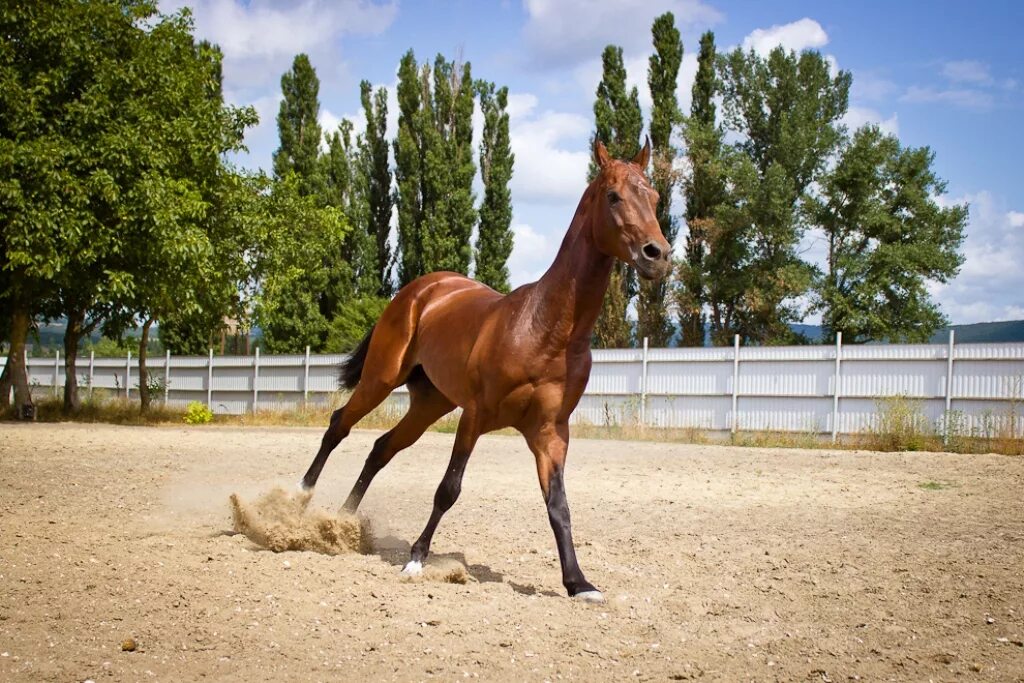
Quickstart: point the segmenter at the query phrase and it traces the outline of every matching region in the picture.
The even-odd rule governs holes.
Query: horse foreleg
[[[371,482],[379,471],[385,467],[398,452],[414,444],[433,423],[453,410],[455,406],[449,401],[423,375],[421,380],[409,381],[410,399],[409,410],[399,423],[391,430],[376,440],[357,480],[343,507],[350,512],[356,511]]]
[[[578,563],[572,538],[570,514],[565,492],[563,475],[567,452],[569,435],[568,425],[563,423],[544,426],[535,433],[526,435],[528,444],[535,456],[539,480],[559,554],[563,583],[570,596],[589,602],[603,602],[603,595],[585,577]]]
[[[385,400],[394,387],[380,382],[362,382],[357,386],[348,403],[333,413],[329,425],[322,438],[321,445],[309,468],[301,481],[301,488],[308,491],[314,488],[330,454],[350,432],[353,426],[375,407]]]
[[[471,411],[465,410],[460,420],[452,453],[448,468],[435,494],[432,513],[424,530],[411,549],[411,558],[403,570],[404,574],[418,574],[422,569],[422,565],[428,555],[433,535],[442,517],[455,503],[460,493],[463,475],[468,461],[479,435],[479,430]]]

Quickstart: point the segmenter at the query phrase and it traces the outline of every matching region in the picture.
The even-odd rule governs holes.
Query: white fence
[[[768,430],[847,434],[867,430],[877,418],[880,398],[902,395],[918,400],[925,416],[940,429],[947,423],[959,433],[988,434],[1009,427],[1024,435],[1024,343],[954,344],[952,334],[948,345],[848,345],[768,347],[735,347],[607,350],[595,350],[590,383],[572,419],[597,424],[639,424],[661,427],[690,427],[709,431]],[[152,374],[163,383],[156,396],[177,407],[196,400],[210,405],[214,412],[238,414],[255,410],[295,408],[305,403],[342,404],[337,392],[337,369],[344,355],[211,356],[203,357],[156,357],[147,361]],[[83,393],[100,388],[137,398],[138,377],[137,360],[129,358],[80,358],[78,371]],[[30,380],[37,395],[59,392],[64,380],[63,358],[28,359]],[[408,400],[403,386],[388,400],[400,407]]]

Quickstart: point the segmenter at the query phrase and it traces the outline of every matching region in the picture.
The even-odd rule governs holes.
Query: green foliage
[[[623,60],[622,48],[609,44],[604,50],[602,56],[602,78],[598,86],[593,110],[595,117],[595,137],[605,143],[612,158],[629,159],[635,156],[640,149],[640,136],[643,126],[637,87],[627,90],[627,75]],[[591,161],[588,179],[592,179],[598,174],[596,164]]]
[[[705,308],[708,304],[707,275],[703,262],[707,247],[706,235],[709,228],[713,228],[713,211],[725,198],[726,179],[722,155],[722,131],[716,119],[716,106],[714,98],[718,91],[716,72],[716,50],[713,33],[709,31],[701,36],[697,71],[692,90],[691,111],[683,130],[689,161],[689,172],[684,176],[683,187],[686,198],[686,220],[688,228],[683,258],[679,268],[679,286],[676,299],[678,307],[682,346],[697,347],[705,345]]]
[[[213,419],[213,413],[211,409],[203,403],[197,401],[193,401],[188,404],[183,420],[186,424],[197,425],[210,423]]]
[[[423,200],[424,218],[421,231],[423,273],[446,271],[468,273],[471,255],[471,232],[476,220],[475,200],[472,185],[475,169],[472,152],[472,121],[474,94],[470,63],[458,64],[446,61],[440,53],[435,59],[432,77],[433,87],[433,123],[424,137]]]
[[[426,99],[429,107],[429,95],[423,97],[417,64],[413,51],[409,50],[401,59],[398,72],[397,96],[399,107],[398,130],[394,143],[396,194],[396,202],[398,209],[398,248],[399,252],[398,273],[399,286],[404,286],[423,273],[421,232],[423,219],[422,175],[423,171],[423,130],[429,123],[429,111],[424,110],[421,100]]]
[[[513,172],[514,156],[510,147],[508,104],[508,90],[506,86],[496,90],[494,84],[480,81],[477,85],[484,122],[480,153],[480,164],[484,193],[480,214],[476,251],[475,278],[500,292],[507,293],[510,288],[507,262],[513,247],[513,234],[511,229],[512,211],[511,195],[509,187]]]
[[[318,120],[319,108],[318,94],[319,90],[319,80],[306,54],[299,54],[294,58],[292,68],[281,77],[281,85],[283,97],[280,105],[277,122],[281,145],[273,156],[273,166],[275,177],[282,178],[293,172],[298,178],[300,195],[315,195],[323,191],[321,169],[318,162],[322,137],[322,131]]]
[[[377,297],[362,297],[347,302],[341,307],[336,317],[331,321],[326,343],[324,349],[324,353],[347,353],[354,350],[379,319],[389,302],[387,298]]]
[[[726,125],[738,142],[722,152],[721,161],[726,172],[728,196],[711,211],[713,224],[702,226],[710,257],[703,258],[701,273],[726,282],[707,282],[713,338],[717,343],[727,342],[737,332],[748,342],[766,344],[790,343],[793,339],[789,324],[802,318],[799,299],[808,292],[813,280],[813,269],[801,259],[796,250],[804,230],[799,211],[810,185],[817,178],[842,139],[843,129],[838,120],[846,113],[851,76],[845,71],[831,77],[829,64],[818,52],[806,51],[798,55],[777,47],[766,58],[738,49],[719,60]]]
[[[869,126],[858,130],[848,144],[844,145],[835,168],[821,180],[821,194],[810,201],[807,210],[809,220],[824,231],[828,244],[828,268],[817,291],[815,307],[822,312],[828,337],[841,330],[846,340],[855,344],[869,341],[924,342],[947,321],[926,290],[929,281],[945,282],[955,276],[963,260],[959,252],[968,216],[967,206],[940,207],[936,200],[945,191],[945,184],[932,172],[933,153],[927,148],[902,148],[896,138],[883,134],[877,127]]]
[[[320,205],[317,197],[301,195],[299,178],[291,173],[273,184],[268,194],[261,198],[258,247],[252,255],[260,294],[256,302],[255,319],[263,331],[266,350],[271,353],[295,353],[303,351],[308,344],[316,353],[321,350],[327,337],[329,322],[320,309],[319,295],[329,286],[331,269],[325,265],[338,260],[349,226],[342,211],[334,207]]]
[[[914,451],[925,450],[932,441],[928,421],[923,411],[922,403],[919,399],[915,399],[904,396],[895,396],[877,400],[876,420],[871,432],[875,442],[873,447],[887,451]]]
[[[347,119],[343,119],[337,131],[327,136],[328,148],[320,159],[324,170],[325,188],[321,198],[323,205],[334,207],[343,213],[352,229],[346,236],[339,253],[328,256],[323,265],[327,273],[327,285],[318,297],[321,313],[329,320],[336,314],[341,301],[364,292],[375,293],[379,287],[377,268],[376,243],[374,237],[367,229],[369,222],[368,183],[365,154],[358,141],[352,138],[353,124]]]
[[[366,119],[366,132],[363,141],[361,172],[366,190],[368,206],[368,217],[366,229],[376,247],[373,254],[375,260],[374,269],[376,289],[367,293],[386,297],[392,295],[391,269],[393,260],[388,240],[390,234],[392,211],[394,203],[391,187],[392,178],[389,162],[389,145],[387,139],[387,90],[381,87],[373,94],[369,82],[364,80],[361,84],[361,100]]]
[[[93,2],[7,3],[0,12],[0,95],[4,102],[0,116],[0,201],[5,218],[2,259],[13,317],[64,314],[77,323],[69,328],[68,344],[75,349],[79,336],[104,320],[114,335],[132,325],[137,316],[152,318],[170,309],[185,310],[198,306],[204,292],[238,290],[221,276],[235,273],[215,258],[219,241],[212,237],[224,178],[231,175],[222,162],[223,153],[239,148],[243,130],[256,121],[254,110],[225,107],[220,90],[220,51],[194,39],[188,12],[160,17],[151,2]]]
[[[595,137],[605,143],[612,157],[630,159],[639,151],[639,140],[643,124],[637,87],[627,91],[626,72],[620,47],[609,45],[604,50],[602,57],[603,76],[597,88],[594,106],[595,124]],[[634,346],[633,330],[626,318],[627,308],[636,291],[636,275],[625,265],[617,262],[613,268],[613,274],[595,326],[594,343],[597,348],[618,348]],[[588,180],[597,176],[597,166],[591,161]]]
[[[676,177],[673,167],[677,152],[672,143],[672,132],[682,118],[676,96],[678,74],[683,54],[683,45],[672,14],[668,12],[656,18],[652,27],[654,51],[649,60],[648,83],[652,99],[650,130],[653,166],[651,174],[654,187],[659,194],[657,216],[662,233],[670,245],[674,243],[677,229],[676,219],[671,215],[671,199]],[[668,281],[644,282],[640,284],[637,305],[637,340],[648,337],[652,346],[659,347],[667,346],[673,333],[667,310]]]

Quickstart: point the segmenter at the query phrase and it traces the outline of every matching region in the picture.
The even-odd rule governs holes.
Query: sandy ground
[[[4,424],[0,426],[0,679],[9,681],[142,680],[692,680],[947,680],[1024,681],[1024,459],[998,456],[771,450],[578,440],[571,447],[567,485],[581,565],[609,600],[601,606],[579,604],[563,596],[556,552],[528,450],[517,437],[484,437],[469,465],[461,499],[443,522],[433,544],[438,559],[464,562],[474,580],[465,585],[402,582],[398,571],[427,517],[435,487],[445,469],[452,435],[428,434],[380,475],[362,505],[374,525],[375,555],[326,556],[307,552],[271,553],[230,532],[229,493],[254,497],[278,483],[293,484],[307,467],[321,435],[313,429],[170,428]],[[376,433],[355,432],[328,463],[313,505],[340,506]],[[124,653],[120,643],[131,636],[138,649]]]

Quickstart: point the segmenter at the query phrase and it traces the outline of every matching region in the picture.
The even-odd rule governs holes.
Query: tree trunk
[[[28,332],[31,324],[31,318],[28,308],[23,305],[15,304],[12,312],[11,329],[11,344],[9,358],[10,369],[15,392],[15,418],[20,419],[35,419],[35,407],[32,400],[25,361],[25,349]]]
[[[142,328],[138,358],[139,376],[139,390],[141,405],[141,412],[144,413],[148,412],[151,402],[151,397],[148,382],[148,372],[146,364],[147,356],[147,349],[150,329],[153,322],[153,318],[148,318],[145,322]]]
[[[0,409],[6,410],[11,406],[10,393],[12,384],[11,377],[11,363],[8,357],[1,374],[0,372]]]
[[[65,379],[63,405],[63,411],[65,415],[70,415],[78,412],[81,408],[76,365],[79,342],[83,332],[84,310],[71,310],[66,313],[67,317],[67,325],[64,337],[65,367]]]

